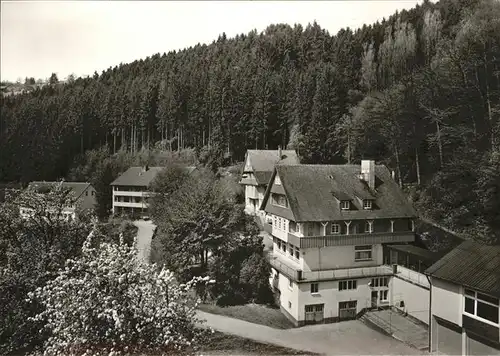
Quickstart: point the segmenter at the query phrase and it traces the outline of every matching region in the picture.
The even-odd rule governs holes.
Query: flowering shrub
[[[30,299],[40,301],[46,309],[37,315],[32,321],[43,321],[51,334],[44,347],[44,354],[49,355],[81,355],[155,354],[177,354],[195,350],[203,332],[195,326],[201,322],[195,315],[197,303],[193,298],[192,288],[201,283],[209,283],[208,278],[195,278],[184,284],[178,284],[170,271],[143,263],[138,259],[135,247],[128,247],[121,238],[120,244],[106,243],[95,244],[93,230],[84,244],[81,258],[68,260],[64,269],[60,271],[57,277],[29,295]]]

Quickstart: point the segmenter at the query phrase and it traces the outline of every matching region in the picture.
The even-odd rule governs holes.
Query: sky
[[[269,24],[284,23],[292,25],[299,23],[304,26],[315,21],[333,35],[346,26],[354,29],[388,17],[397,10],[410,9],[422,0],[399,0],[379,1],[375,0],[353,1],[168,1],[49,1],[1,1],[0,12],[0,77],[2,81],[28,77],[48,78],[54,71],[61,80],[72,73],[78,76],[90,75],[121,63],[126,63],[159,53],[182,49],[200,43],[211,43],[224,31],[228,38],[255,29],[261,33]]]

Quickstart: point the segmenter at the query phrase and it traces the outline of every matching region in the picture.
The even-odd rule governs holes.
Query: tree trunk
[[[116,129],[114,129],[113,132],[113,154],[116,153],[116,148],[117,140]]]
[[[396,143],[395,147],[395,151],[397,167],[398,175],[398,182],[400,187],[402,187],[402,182],[401,171],[400,160],[398,146]]]
[[[440,163],[440,167],[438,168],[442,168],[443,164],[443,151],[441,139],[441,135],[439,122],[440,121],[436,120],[436,124],[437,136],[439,153]]]
[[[418,147],[415,148],[416,166],[417,179],[417,183],[420,187],[421,181],[420,167],[419,156]]]

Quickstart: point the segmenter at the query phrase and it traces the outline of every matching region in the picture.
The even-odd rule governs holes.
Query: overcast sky
[[[49,2],[39,1],[1,1],[1,47],[0,51],[1,79],[13,81],[20,77],[48,78],[53,71],[62,79],[72,72],[79,76],[93,74],[94,70],[101,71],[111,66],[129,62],[155,54],[180,49],[201,43],[210,43],[224,31],[229,37],[256,29],[260,32],[270,24],[282,23],[307,25],[315,20],[332,34],[344,27],[358,28],[365,23],[369,24],[388,16],[399,10],[412,8],[422,0],[360,1],[209,1],[195,2],[157,1],[153,2],[139,1],[74,1]]]

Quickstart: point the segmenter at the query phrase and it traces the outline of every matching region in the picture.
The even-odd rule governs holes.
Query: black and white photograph
[[[421,355],[500,356],[500,0],[230,0],[224,1],[0,0],[0,356],[278,356]]]

